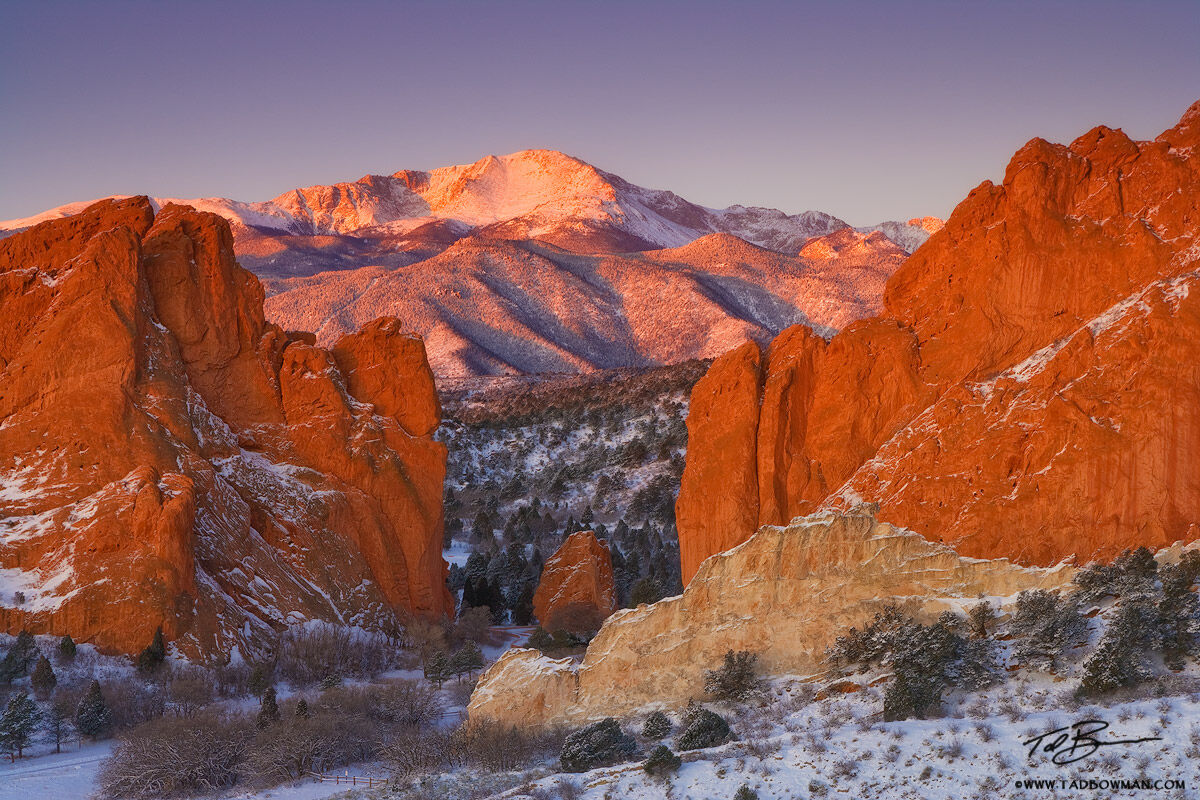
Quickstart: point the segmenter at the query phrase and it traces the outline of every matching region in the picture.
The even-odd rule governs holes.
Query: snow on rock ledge
[[[703,671],[716,666],[727,649],[756,651],[767,673],[815,674],[821,671],[824,651],[842,632],[865,623],[888,603],[897,602],[919,618],[932,617],[950,608],[964,609],[983,595],[1002,605],[1024,589],[1065,587],[1076,571],[1065,563],[1049,569],[1018,567],[1005,559],[985,560],[959,557],[950,547],[931,542],[914,532],[876,521],[869,506],[842,513],[828,511],[797,519],[785,527],[763,526],[745,543],[706,559],[682,595],[614,614],[604,625],[580,663],[551,659],[532,650],[512,651],[492,666],[480,680],[468,708],[469,717],[535,728],[629,713],[649,703],[681,703],[702,693]]]

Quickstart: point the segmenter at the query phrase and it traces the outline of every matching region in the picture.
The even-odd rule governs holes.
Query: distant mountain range
[[[856,228],[819,210],[790,215],[775,209],[739,206],[711,210],[666,191],[644,188],[555,150],[531,150],[426,172],[405,170],[387,176],[369,175],[355,182],[295,189],[266,202],[245,202],[223,198],[155,199],[156,208],[175,202],[218,214],[231,222],[238,260],[266,282],[268,317],[288,329],[313,331],[326,344],[380,315],[390,315],[426,338],[433,370],[443,378],[655,364],[719,354],[748,337],[764,342],[797,321],[832,330],[879,311],[884,280],[943,222],[929,217]],[[72,203],[29,218],[0,222],[0,236],[79,211],[88,203]]]

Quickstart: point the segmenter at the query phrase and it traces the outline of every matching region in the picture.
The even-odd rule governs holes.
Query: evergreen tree
[[[80,734],[92,738],[99,738],[107,732],[111,725],[111,713],[107,705],[98,681],[93,679],[88,690],[80,702],[75,713],[75,725]]]
[[[436,684],[440,689],[445,680],[450,677],[452,668],[449,657],[444,650],[436,650],[424,661],[424,677],[429,681]]]
[[[276,691],[274,686],[268,686],[261,696],[260,703],[260,710],[257,717],[256,724],[259,729],[263,729],[280,720],[280,713],[277,701]]]
[[[651,604],[656,602],[662,598],[662,591],[657,581],[653,577],[648,577],[640,580],[634,585],[631,596],[631,601],[634,606],[642,604]]]
[[[72,662],[75,658],[77,650],[76,644],[70,635],[64,635],[60,641],[57,648],[60,661],[65,662]]]
[[[448,669],[448,673],[456,676],[464,674],[470,675],[482,668],[484,662],[483,655],[477,643],[469,641],[456,651],[450,659]]]
[[[14,643],[9,649],[0,664],[0,679],[9,684],[14,680],[25,676],[36,659],[38,654],[35,640],[30,632],[22,629]]]
[[[656,740],[664,738],[672,729],[672,725],[669,719],[663,711],[655,711],[648,716],[643,726],[642,733],[645,738]]]
[[[40,656],[37,661],[31,677],[31,685],[36,696],[40,699],[45,699],[52,693],[58,682],[49,660],[44,656]]]
[[[305,699],[301,698],[297,703],[295,710],[295,717],[299,719],[307,719],[310,717],[310,713],[308,705]]]
[[[254,666],[249,677],[247,684],[248,691],[254,696],[261,697],[266,690],[271,684],[270,677],[266,669],[263,665],[259,664]]]
[[[487,553],[478,550],[471,553],[466,563],[465,570],[467,582],[480,580],[487,576],[490,562],[490,558]]]
[[[522,583],[512,610],[512,620],[514,625],[528,625],[532,623],[534,618],[533,599],[536,590],[534,580],[526,579]]]
[[[11,754],[15,753],[15,757],[22,757],[24,747],[28,746],[39,720],[40,715],[36,706],[27,693],[22,691],[13,696],[9,701],[0,719],[0,747]]]
[[[150,673],[155,671],[164,663],[167,652],[162,630],[160,625],[156,630],[151,643],[138,655],[137,666],[142,673]]]

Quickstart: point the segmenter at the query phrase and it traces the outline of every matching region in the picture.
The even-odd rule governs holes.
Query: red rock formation
[[[395,320],[380,320],[340,342],[335,356],[264,321],[259,280],[235,264],[228,224],[216,215],[168,205],[155,216],[145,197],[97,203],[76,216],[45,223],[0,242],[0,564],[7,592],[0,599],[0,629],[63,633],[119,651],[143,648],[158,625],[186,652],[201,656],[262,650],[281,628],[307,618],[394,625],[397,613],[444,614],[451,606],[440,551],[445,447],[431,439],[440,413],[421,342],[402,334]],[[13,586],[27,596],[23,604],[14,603]]]
[[[1200,279],[1200,108],[1197,102],[1176,127],[1151,142],[1133,142],[1120,131],[1099,127],[1066,147],[1034,139],[1014,156],[1000,187],[984,182],[888,281],[883,315],[852,325],[826,342],[803,328],[787,330],[770,345],[758,389],[747,392],[751,373],[730,371],[729,362],[755,363],[757,351],[751,344],[720,360],[694,390],[689,426],[689,452],[677,509],[685,581],[706,556],[743,541],[760,524],[780,524],[822,506],[846,507],[864,500],[881,504],[883,516],[979,557],[1010,556],[1024,563],[1049,564],[1066,556],[1109,557],[1133,545],[1161,546],[1186,536],[1200,514],[1200,380],[1195,371],[1200,324],[1194,283]],[[752,473],[748,471],[745,432],[756,428]],[[733,428],[744,433],[736,448],[725,445]]]
[[[688,581],[705,557],[742,542],[755,527],[758,516],[757,491],[756,440],[758,420],[758,397],[761,380],[759,347],[751,341],[717,359],[693,389],[687,424],[689,435],[689,450],[676,509],[678,528],[689,533],[679,538],[683,580]]]
[[[611,554],[606,543],[601,543],[590,530],[572,533],[545,564],[533,601],[535,615],[545,629],[553,631],[562,628],[573,631],[573,625],[582,620],[597,625],[617,609]]]

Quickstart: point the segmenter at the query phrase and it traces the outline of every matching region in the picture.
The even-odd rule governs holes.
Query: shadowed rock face
[[[571,629],[568,618],[571,614],[594,620],[602,620],[612,614],[617,608],[611,553],[607,544],[599,542],[592,531],[579,531],[571,534],[545,563],[533,601],[535,616],[546,630]]]
[[[1200,515],[1200,376],[1195,369],[1200,340],[1200,106],[1197,102],[1175,127],[1153,141],[1134,142],[1118,130],[1099,127],[1065,147],[1034,139],[1015,155],[1000,186],[985,181],[888,281],[881,316],[851,324],[827,342],[799,325],[781,334],[763,354],[751,343],[719,359],[692,393],[688,459],[677,506],[685,581],[706,557],[744,540],[761,524],[779,524],[822,507],[845,508],[862,501],[878,503],[887,518],[954,546],[965,555],[1048,565],[1068,556],[1109,558],[1130,546],[1161,547],[1185,537]]]
[[[128,653],[144,647],[159,624],[186,654],[204,656],[260,650],[280,628],[307,618],[390,625],[399,613],[439,615],[450,609],[441,554],[444,447],[431,439],[440,412],[420,340],[401,333],[395,320],[381,320],[339,341],[331,354],[264,322],[260,282],[234,262],[229,224],[219,216],[169,204],[155,215],[146,197],[99,202],[75,216],[44,223],[0,242],[0,568],[6,590],[0,598],[0,628],[62,634]]]
[[[536,728],[627,714],[649,703],[680,704],[703,693],[703,670],[716,667],[728,649],[756,651],[766,673],[810,675],[822,671],[825,648],[851,627],[861,627],[889,603],[899,602],[906,611],[928,622],[945,610],[966,608],[983,595],[1004,606],[1024,589],[1065,587],[1075,574],[1069,565],[1048,569],[1018,567],[1005,560],[968,559],[913,532],[876,522],[869,509],[859,508],[847,513],[823,511],[782,527],[765,526],[743,544],[704,561],[682,595],[615,614],[607,620],[580,663],[552,659],[531,650],[510,650],[483,675],[467,709],[472,720],[484,718]]]

